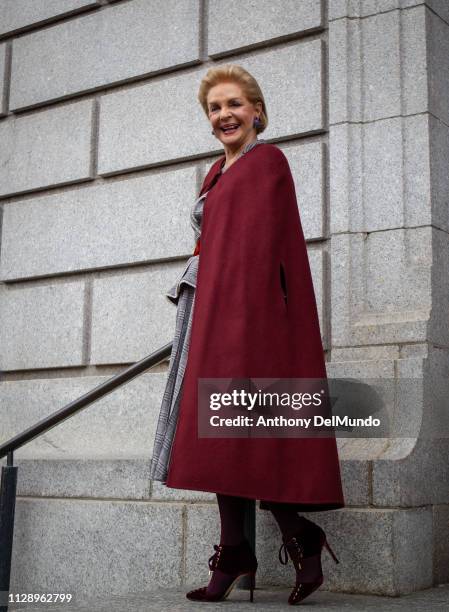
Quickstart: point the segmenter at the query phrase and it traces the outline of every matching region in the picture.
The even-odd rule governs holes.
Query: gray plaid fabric
[[[175,333],[169,365],[168,377],[162,401],[155,439],[150,471],[150,478],[165,483],[168,472],[169,459],[175,432],[179,410],[179,402],[189,345],[196,284],[196,275],[198,264],[198,255],[189,259],[189,267],[185,269],[185,274],[171,290],[167,295],[177,306]],[[175,297],[179,291],[179,298]]]
[[[193,314],[197,276],[199,261],[199,254],[189,258],[182,273],[173,287],[167,292],[166,297],[177,306],[175,332],[169,366],[168,377],[162,401],[157,427],[150,470],[150,478],[166,484],[170,456],[178,419],[182,385],[186,368]],[[204,202],[207,195],[207,191],[195,201],[190,213],[190,221],[196,240],[200,237]],[[245,154],[255,146],[265,141],[257,139],[245,147],[241,155]]]

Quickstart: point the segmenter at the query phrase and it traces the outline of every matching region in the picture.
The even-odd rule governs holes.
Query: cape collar
[[[213,164],[208,173],[205,179],[203,186],[199,195],[201,195],[210,189],[215,181],[222,172],[222,168],[225,163],[226,159],[225,154]],[[238,163],[239,160],[249,151],[253,149],[256,145],[265,143],[267,141],[260,139],[256,139],[256,140],[246,145],[234,163]],[[230,169],[228,168],[225,172],[226,172]]]

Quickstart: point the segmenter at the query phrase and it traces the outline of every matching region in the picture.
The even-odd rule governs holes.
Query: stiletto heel
[[[251,573],[250,576],[250,602],[253,603],[253,592],[255,588],[255,573]]]
[[[326,539],[324,542],[324,544],[329,553],[332,557],[335,562],[338,563],[339,563],[339,561]]]
[[[222,601],[227,597],[241,576],[246,575],[250,575],[250,601],[253,602],[253,592],[255,588],[255,575],[257,570],[258,564],[257,560],[248,541],[245,538],[239,545],[214,545],[215,553],[209,560],[209,576],[216,570],[229,575],[231,582],[220,592],[207,592],[207,587],[202,587],[191,591],[186,594],[187,599],[198,601]]]

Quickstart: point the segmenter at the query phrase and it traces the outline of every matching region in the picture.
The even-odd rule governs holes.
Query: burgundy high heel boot
[[[227,597],[241,576],[246,575],[250,575],[250,602],[253,602],[253,593],[255,586],[255,575],[257,570],[258,564],[257,560],[248,541],[245,538],[239,545],[214,545],[215,554],[210,557],[208,562],[210,576],[216,569],[235,578],[231,583],[223,592],[212,594],[207,594],[207,587],[202,587],[191,591],[186,594],[187,599],[198,601],[222,601]]]
[[[280,548],[279,553],[279,559],[282,564],[287,565],[289,556],[293,563],[296,571],[296,584],[288,599],[289,604],[294,605],[300,602],[321,586],[323,582],[323,576],[321,562],[321,553],[324,545],[335,562],[340,563],[327,541],[325,533],[317,524],[311,523],[310,527],[287,540],[283,537],[283,543]],[[281,554],[283,548],[285,555],[285,560],[282,559]]]

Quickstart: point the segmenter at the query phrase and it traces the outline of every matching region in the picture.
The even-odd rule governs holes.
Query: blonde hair
[[[198,99],[207,117],[209,118],[207,102],[207,96],[211,88],[220,83],[229,81],[234,82],[240,85],[247,99],[253,104],[260,101],[262,104],[262,110],[260,114],[260,126],[255,128],[257,133],[263,132],[266,128],[268,124],[268,117],[264,98],[259,85],[256,80],[250,73],[240,66],[235,64],[227,64],[218,67],[210,68],[201,82],[198,94]]]

